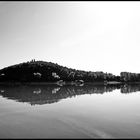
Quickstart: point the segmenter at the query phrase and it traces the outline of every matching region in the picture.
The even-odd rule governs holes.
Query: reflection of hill
[[[140,91],[140,85],[134,84],[124,84],[126,85],[122,85],[121,88],[121,93],[130,93]]]
[[[25,86],[0,86],[0,95],[1,95],[6,98],[15,100],[19,102],[26,102],[32,104],[30,105],[40,104],[38,105],[45,104],[49,104],[57,102],[61,100],[62,99],[69,98],[73,97],[77,95],[90,94],[94,94],[94,93],[98,94],[102,94],[105,92],[110,92],[116,89],[120,89],[121,91],[121,93],[128,93],[138,91],[140,91],[140,85],[106,85],[108,86],[102,85],[85,85],[81,87],[82,86],[73,86],[69,85],[63,86],[62,87],[57,85],[33,85],[27,86],[23,85]]]
[[[61,100],[61,99],[70,98],[77,95],[87,94],[91,94],[95,93],[102,94],[105,92],[110,92],[117,88],[119,88],[119,86],[110,85],[106,86],[100,85],[87,85],[80,87],[82,86],[71,86],[69,85],[61,87],[57,85],[53,85],[45,86],[41,85],[35,86],[31,85],[33,86],[0,86],[0,95],[9,99],[11,99],[15,100],[19,102],[26,102],[32,104],[30,105],[41,104],[48,104],[57,102]]]

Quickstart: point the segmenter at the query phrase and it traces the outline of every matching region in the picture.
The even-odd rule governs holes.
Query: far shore
[[[60,85],[56,82],[0,82],[0,85]],[[140,84],[140,82],[121,82],[113,81],[110,81],[106,82],[85,82],[82,84],[76,84],[80,86],[87,85],[110,85],[125,84]],[[75,85],[76,83],[73,84],[72,82],[66,82],[60,86],[67,85]]]
[[[56,82],[0,82],[0,85],[60,85]],[[92,85],[90,84],[95,85],[105,85],[105,83],[103,82],[84,82],[83,85]],[[73,85],[77,83],[67,82],[66,82],[62,85]],[[118,84],[121,82],[108,82],[108,84]]]

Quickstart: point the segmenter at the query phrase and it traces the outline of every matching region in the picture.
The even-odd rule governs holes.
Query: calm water
[[[76,86],[68,86],[46,85],[27,86],[23,85],[24,86],[0,86],[0,138],[140,138],[140,86],[136,85],[118,86],[113,85],[109,86],[94,85]]]

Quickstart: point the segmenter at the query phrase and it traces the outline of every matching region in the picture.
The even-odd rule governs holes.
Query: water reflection
[[[131,93],[135,92],[140,91],[140,85],[134,84],[128,84],[130,85],[124,84],[126,85],[122,85],[121,88],[121,93]]]
[[[26,102],[32,105],[36,105],[36,104],[40,105],[45,104],[49,104],[57,102],[61,100],[61,99],[70,98],[78,95],[89,94],[102,94],[106,92],[111,92],[116,89],[120,89],[121,93],[130,93],[138,91],[140,91],[140,85],[136,85],[134,84],[132,85],[93,85],[75,86],[67,85],[63,86],[55,85],[35,85],[29,86],[25,85],[19,86],[0,86],[0,95],[8,99],[12,99],[19,102]]]

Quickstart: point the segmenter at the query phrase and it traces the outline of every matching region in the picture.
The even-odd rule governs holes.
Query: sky
[[[108,72],[119,75],[121,71],[126,71],[140,73],[140,65],[139,61],[140,55],[140,2],[125,2],[117,1],[107,2],[99,1],[101,2],[93,1],[71,1],[67,2],[59,1],[60,2],[54,1],[39,2],[32,1],[12,2],[8,1],[2,2],[1,0],[0,5],[0,69],[12,65],[28,61],[32,59],[56,63],[65,66],[81,70],[92,71],[99,71]]]

